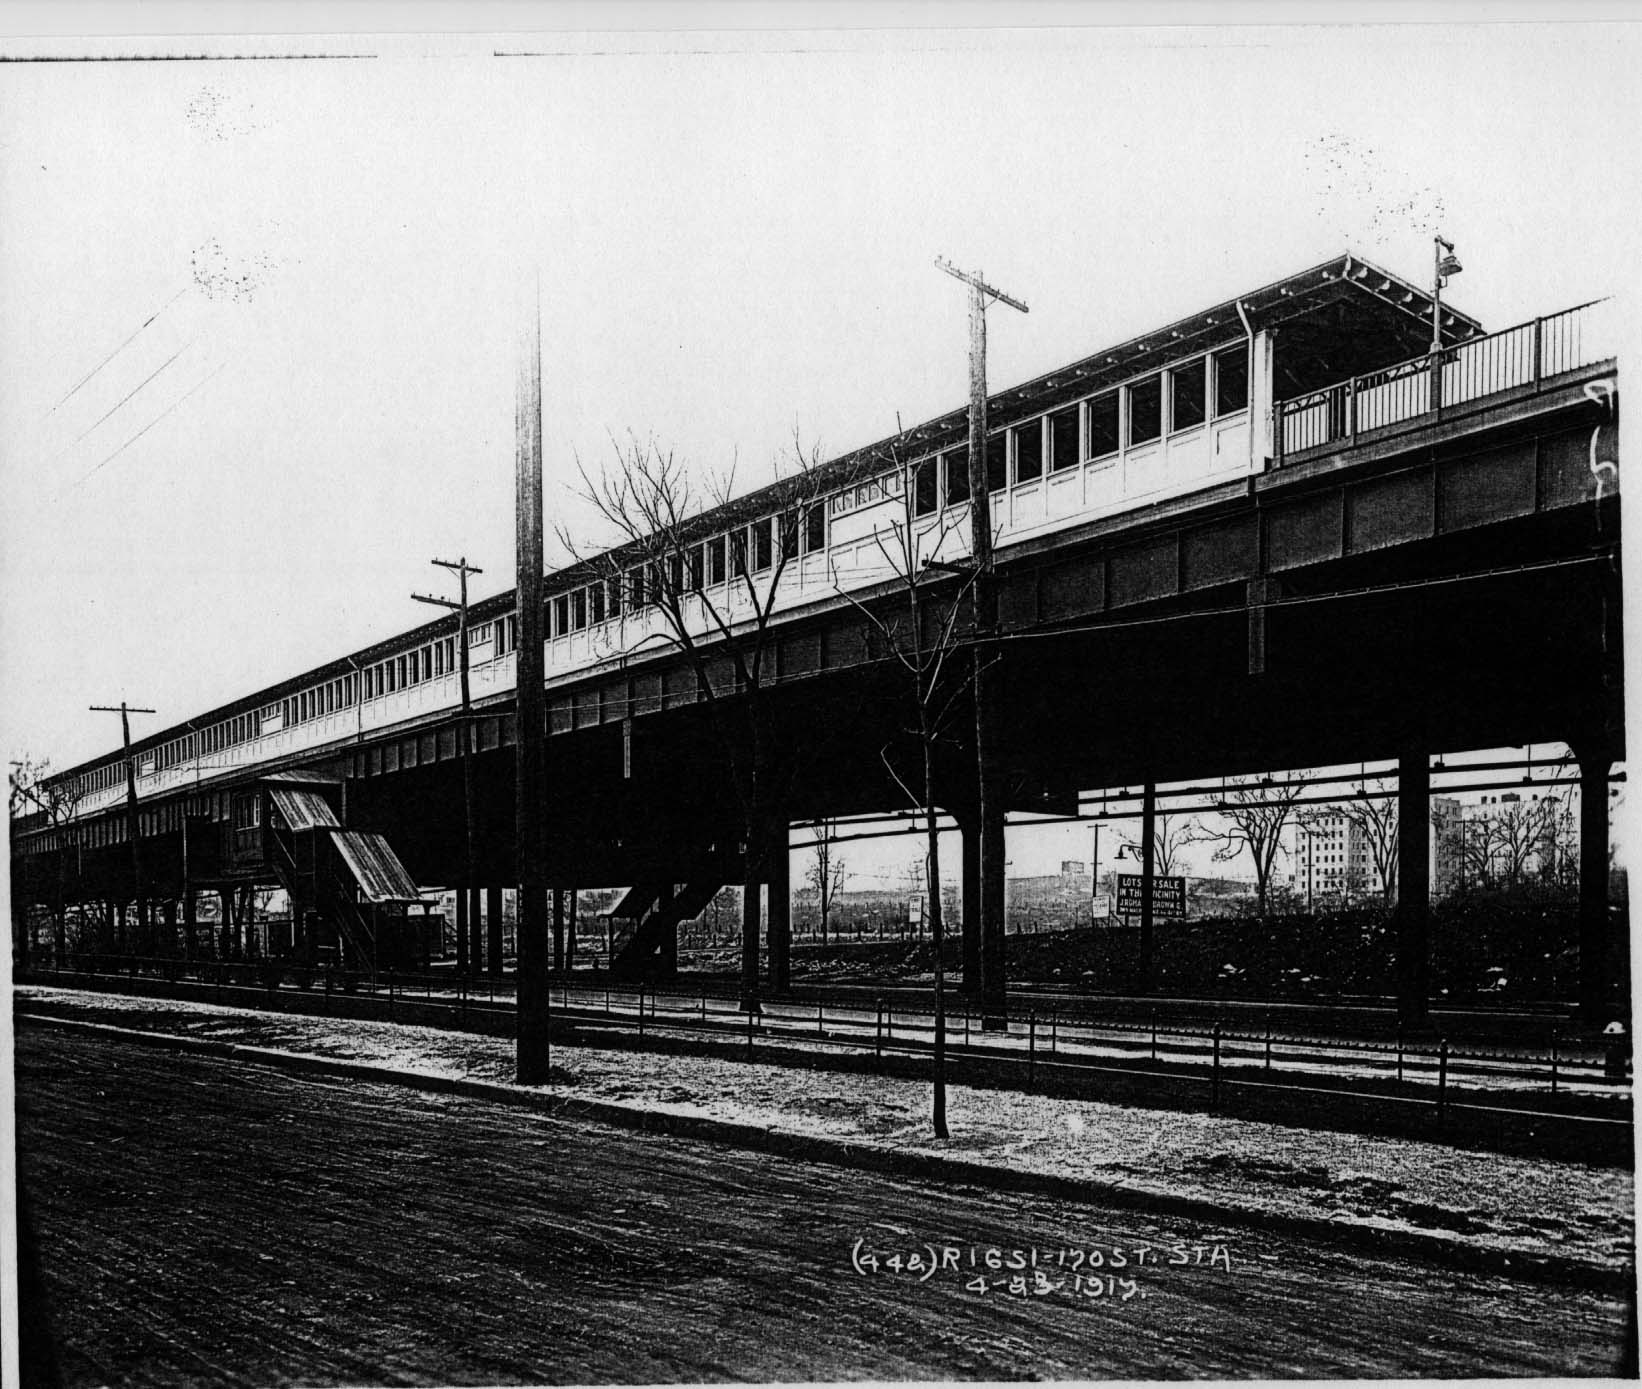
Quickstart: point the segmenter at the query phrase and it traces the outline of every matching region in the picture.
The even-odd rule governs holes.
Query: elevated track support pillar
[[[961,990],[967,995],[977,995],[980,985],[980,841],[978,820],[971,814],[957,817],[960,835],[961,911]]]
[[[465,886],[459,885],[455,892],[457,967],[458,975],[466,976],[470,969],[470,930],[468,893]]]
[[[759,999],[759,934],[761,911],[761,884],[755,872],[749,872],[743,885],[742,906],[742,955],[740,988],[743,1010],[751,1013],[760,1012]]]
[[[489,973],[494,977],[500,977],[503,971],[503,888],[499,885],[490,885],[486,890],[486,904],[487,954]]]
[[[1582,1023],[1595,1028],[1605,1023],[1610,1007],[1608,969],[1609,930],[1608,913],[1609,875],[1608,850],[1610,833],[1608,783],[1612,752],[1604,743],[1579,744],[1575,749],[1580,772],[1579,873],[1578,940],[1579,948],[1579,1010]]]
[[[772,989],[779,996],[790,992],[791,917],[789,856],[786,827],[783,823],[775,836],[769,851],[768,884],[768,918],[769,964]]]
[[[1137,987],[1142,994],[1150,994],[1154,991],[1155,969],[1155,933],[1154,912],[1156,853],[1156,783],[1148,780],[1143,787],[1142,818],[1142,874]]]
[[[484,964],[484,933],[482,929],[482,889],[475,884],[467,888],[468,904],[469,938],[471,973],[476,976],[483,972]]]
[[[1396,921],[1397,982],[1399,1015],[1404,1031],[1429,1029],[1430,959],[1430,871],[1429,838],[1430,767],[1428,750],[1423,741],[1403,747],[1399,756],[1398,787],[1398,894]]]
[[[563,972],[565,961],[565,896],[563,888],[556,887],[552,888],[552,968],[555,973]]]

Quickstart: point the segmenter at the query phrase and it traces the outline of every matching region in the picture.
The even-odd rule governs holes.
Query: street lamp
[[[1441,350],[1441,291],[1449,278],[1461,272],[1462,266],[1454,253],[1455,245],[1437,234],[1434,238],[1434,262],[1431,352],[1435,354]]]

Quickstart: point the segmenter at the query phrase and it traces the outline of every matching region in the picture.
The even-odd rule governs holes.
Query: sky
[[[1601,24],[594,33],[444,38],[356,35],[328,46],[374,58],[252,62],[15,63],[0,68],[0,734],[7,755],[68,765],[118,746],[118,720],[86,708],[126,700],[158,710],[133,730],[151,732],[423,621],[411,591],[442,591],[431,558],[464,555],[484,568],[476,597],[512,587],[514,322],[538,275],[542,317],[547,527],[597,542],[577,477],[630,433],[654,438],[704,475],[734,466],[739,488],[762,485],[797,441],[833,455],[962,404],[965,388],[964,296],[933,259],[980,270],[1032,311],[991,315],[989,371],[994,390],[1349,250],[1423,284],[1435,231],[1455,242],[1465,268],[1448,295],[1491,328],[1626,289],[1637,255],[1640,29]]]

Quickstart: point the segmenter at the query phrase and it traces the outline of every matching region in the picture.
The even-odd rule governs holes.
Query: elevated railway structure
[[[908,737],[908,688],[894,650],[914,575],[931,641],[952,604],[958,661],[983,660],[999,706],[987,745],[996,816],[1076,811],[1078,790],[1396,758],[1401,834],[1398,957],[1404,1013],[1416,1023],[1427,995],[1428,804],[1432,758],[1459,750],[1558,741],[1574,747],[1582,777],[1581,1004],[1594,1017],[1606,1009],[1608,774],[1623,754],[1617,363],[1609,302],[1575,306],[1496,332],[1442,303],[1436,351],[1429,294],[1348,254],[990,396],[985,461],[995,536],[997,627],[982,630],[962,611],[968,600],[967,411],[957,410],[721,506],[673,519],[546,577],[544,608],[549,747],[548,860],[556,885],[630,888],[632,927],[619,959],[632,972],[668,970],[685,910],[728,882],[747,884],[746,986],[758,989],[762,936],[772,986],[787,986],[787,825],[905,807],[922,746]],[[426,951],[409,904],[419,884],[454,885],[478,954],[500,968],[499,932],[479,940],[480,894],[499,923],[502,886],[517,883],[512,837],[517,601],[509,592],[472,604],[465,634],[452,614],[269,687],[57,775],[53,808],[12,819],[16,910],[92,906],[105,943],[145,951],[195,949],[194,898],[215,890],[232,928],[251,887],[279,883],[291,893],[297,951],[401,968]],[[1002,978],[981,979],[981,942],[1003,923],[978,919],[979,824],[971,717],[955,719],[934,752],[936,800],[963,830],[965,984],[1002,1006]],[[462,739],[472,748],[475,867],[463,881]],[[464,639],[472,667],[472,719],[462,720],[457,678]]]

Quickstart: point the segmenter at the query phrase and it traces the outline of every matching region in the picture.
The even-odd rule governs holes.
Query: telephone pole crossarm
[[[1003,303],[1023,313],[1031,312],[1027,305],[988,284],[977,274],[971,274],[961,270],[943,258],[937,257],[935,261],[937,268],[977,290],[995,301]]]

